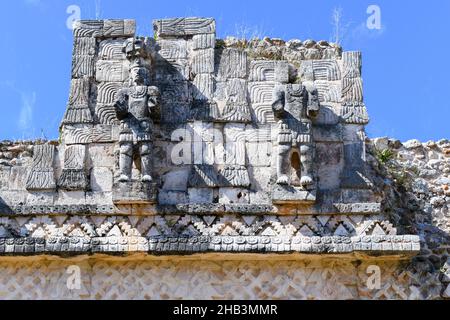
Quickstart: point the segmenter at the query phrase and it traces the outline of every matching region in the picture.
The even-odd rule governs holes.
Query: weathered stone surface
[[[106,60],[99,60],[96,64],[96,80],[99,82],[122,82],[128,79],[128,68],[126,62],[122,61]]]
[[[158,37],[165,37],[176,36],[180,37],[187,36],[193,36],[199,34],[215,34],[215,23],[214,19],[194,18],[176,18],[174,19],[168,19],[154,20],[153,25],[154,29]]]
[[[263,60],[261,61],[251,61],[250,66],[250,75],[249,77],[250,81],[273,81],[281,83],[287,83],[289,79],[288,65],[287,61],[269,61]]]
[[[113,185],[113,202],[117,204],[129,204],[152,203],[156,203],[157,199],[158,190],[156,185],[152,183],[143,183],[136,181],[129,182],[118,182]]]
[[[216,41],[214,20],[201,18],[160,19],[154,22],[157,39],[134,37],[135,25],[131,20],[79,21],[75,26],[71,90],[59,141],[46,143],[49,149],[38,150],[43,143],[0,142],[0,255],[9,255],[0,285],[0,296],[22,292],[21,276],[40,286],[24,271],[25,257],[16,266],[14,256],[35,255],[32,270],[45,270],[44,255],[62,255],[72,264],[86,263],[87,273],[83,281],[91,285],[82,297],[122,297],[127,292],[147,292],[145,297],[192,297],[194,290],[183,291],[183,280],[177,283],[178,292],[170,284],[184,275],[190,279],[201,273],[208,278],[199,297],[223,297],[223,287],[234,281],[234,268],[248,270],[245,280],[263,282],[268,273],[277,291],[260,286],[224,296],[249,298],[262,296],[277,298],[321,298],[325,296],[344,298],[411,297],[437,298],[445,295],[448,279],[439,275],[446,259],[449,188],[448,141],[403,144],[389,139],[375,142],[376,151],[365,135],[364,126],[369,120],[363,97],[361,52],[341,52],[340,46],[325,41],[268,39],[244,41],[234,38]],[[333,269],[332,278],[298,284],[293,290],[281,291],[286,282],[281,273],[302,277],[307,269],[318,274]],[[384,287],[375,293],[365,287],[367,265],[377,264],[372,259],[381,263]],[[189,271],[192,265],[177,256],[197,254],[209,268]],[[108,279],[102,274],[110,269],[126,275],[132,290],[110,289],[119,287],[123,277]],[[136,269],[127,253],[139,253],[147,267]],[[132,289],[142,281],[164,285],[164,293],[145,284],[138,290]],[[240,257],[263,259],[265,264],[251,262],[245,267]],[[160,260],[146,261],[145,255],[173,255]],[[61,278],[53,276],[54,267],[45,276],[53,284]],[[213,257],[226,259],[219,267],[211,265]],[[110,254],[109,260],[98,266],[100,254]],[[211,282],[224,283],[219,289],[209,289]],[[300,253],[315,254],[314,259],[306,261]],[[48,287],[56,295],[65,297],[63,291]],[[41,294],[29,289],[25,292],[35,297]],[[167,278],[167,269],[177,275]],[[136,273],[146,274],[135,281]],[[159,276],[144,271],[151,268]],[[227,261],[230,252],[235,262]],[[53,267],[61,261],[55,257]],[[409,258],[419,253],[418,260]]]
[[[44,145],[38,145],[34,146],[33,151],[33,164],[30,172],[28,176],[26,186],[27,190],[54,190],[56,186],[54,174],[54,160],[55,146],[46,144]]]

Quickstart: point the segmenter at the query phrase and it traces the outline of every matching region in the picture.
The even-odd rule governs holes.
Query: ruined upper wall
[[[366,140],[364,126],[369,120],[364,102],[361,73],[362,61],[360,52],[342,52],[338,46],[324,42],[267,40],[254,41],[216,40],[214,19],[198,18],[154,20],[155,38],[135,37],[135,23],[129,20],[80,21],[75,28],[71,88],[65,115],[62,121],[60,143],[38,143],[17,163],[1,163],[0,213],[5,217],[1,237],[13,244],[12,253],[22,249],[14,245],[30,241],[30,252],[99,252],[136,251],[172,253],[251,251],[337,253],[367,252],[410,253],[419,250],[419,239],[412,235],[400,235],[383,212],[383,195],[374,188],[373,169],[366,163]],[[22,217],[28,220],[25,229]]]

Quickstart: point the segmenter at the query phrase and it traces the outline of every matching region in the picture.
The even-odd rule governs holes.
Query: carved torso
[[[150,113],[148,105],[148,101],[149,97],[148,92],[149,90],[147,86],[133,86],[128,89],[129,100],[128,101],[128,110],[129,116],[138,120],[149,120],[150,116]]]
[[[306,114],[307,94],[305,88],[300,84],[287,84],[285,92],[285,112],[288,113],[287,118],[289,119],[301,121],[307,118]]]

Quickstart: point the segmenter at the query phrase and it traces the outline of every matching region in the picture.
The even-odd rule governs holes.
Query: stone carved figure
[[[148,46],[144,39],[138,38],[131,38],[124,43],[123,50],[130,62],[130,78],[128,86],[123,88],[118,92],[114,106],[117,117],[121,123],[121,128],[119,141],[120,145],[120,157],[119,161],[120,173],[119,182],[126,182],[131,180],[132,167],[134,158],[140,158],[141,182],[152,182],[151,168],[152,156],[152,134],[153,124],[152,117],[159,114],[160,102],[160,92],[158,88],[150,85],[150,78],[151,58],[148,52]]]
[[[299,185],[306,189],[310,189],[313,184],[313,161],[314,149],[312,135],[312,123],[311,119],[317,116],[319,112],[319,97],[318,92],[313,85],[293,84],[287,84],[285,85],[277,85],[274,90],[273,95],[272,108],[276,117],[279,121],[277,171],[277,184],[282,185],[293,185],[290,180],[289,175],[290,169],[295,167],[292,156],[295,152],[299,155],[300,167],[300,178]]]

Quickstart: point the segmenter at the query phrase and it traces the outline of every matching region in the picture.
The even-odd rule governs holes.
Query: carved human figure
[[[119,137],[120,149],[120,157],[119,161],[120,173],[119,182],[125,182],[131,180],[133,160],[138,157],[140,161],[141,177],[141,182],[149,182],[153,181],[151,173],[152,153],[152,132],[153,126],[152,115],[159,115],[160,93],[158,88],[150,85],[150,73],[151,59],[145,53],[145,48],[142,39],[137,39],[130,39],[125,42],[123,50],[130,62],[130,77],[129,84],[118,92],[114,106],[117,117],[121,121],[120,139]]]
[[[306,189],[310,189],[313,184],[313,164],[314,148],[312,136],[312,123],[311,119],[317,116],[320,107],[318,93],[314,85],[292,84],[285,85],[277,85],[274,90],[273,97],[272,108],[276,117],[279,121],[277,169],[277,184],[284,185],[290,185],[291,183],[289,176],[290,168],[294,167],[292,161],[292,153],[297,152],[299,156],[301,169],[300,185]]]

